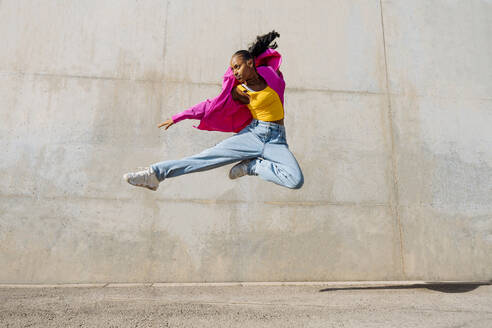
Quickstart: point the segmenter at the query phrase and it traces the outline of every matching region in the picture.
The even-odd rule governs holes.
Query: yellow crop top
[[[282,103],[277,93],[273,89],[268,86],[264,89],[260,91],[247,90],[242,84],[237,86],[241,91],[245,91],[250,97],[250,103],[247,105],[250,110],[253,117],[255,119],[263,121],[276,121],[284,118],[284,111]]]

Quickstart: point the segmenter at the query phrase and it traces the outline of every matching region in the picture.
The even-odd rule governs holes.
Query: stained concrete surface
[[[492,327],[492,285],[462,284],[346,285],[324,285],[292,286],[211,286],[131,287],[27,288],[0,288],[0,326],[9,328],[20,327],[339,327],[412,328],[417,327],[450,328],[454,327],[487,328]]]
[[[246,281],[433,280],[483,280],[492,278],[492,70],[492,2],[488,0],[449,1],[445,0],[315,0],[308,2],[278,0],[241,2],[225,0],[161,1],[106,0],[66,1],[1,0],[0,5],[0,150],[0,283],[117,282],[167,281],[172,282]],[[282,70],[286,80],[285,102],[287,141],[304,172],[305,184],[301,190],[287,190],[253,176],[231,181],[227,177],[229,166],[164,181],[156,193],[130,186],[120,178],[137,167],[194,154],[230,136],[225,133],[196,131],[193,121],[183,121],[164,132],[155,126],[179,111],[218,94],[231,54],[272,29],[279,30],[278,50],[283,56]]]

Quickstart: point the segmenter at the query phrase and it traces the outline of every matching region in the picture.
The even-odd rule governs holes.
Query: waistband
[[[285,126],[277,123],[272,122],[262,121],[256,119],[252,119],[251,123],[249,125],[253,126],[254,127],[259,126],[257,125],[268,127],[268,128],[281,130],[285,129]]]

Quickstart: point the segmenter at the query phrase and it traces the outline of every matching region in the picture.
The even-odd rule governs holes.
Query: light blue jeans
[[[208,170],[232,163],[247,159],[254,159],[248,163],[248,174],[258,176],[267,181],[273,182],[279,185],[294,189],[300,189],[304,181],[302,172],[295,158],[289,149],[286,140],[285,127],[276,123],[253,120],[249,125],[236,134],[224,140],[213,147],[205,150],[198,154],[178,160],[170,160],[157,163],[151,165],[160,181],[168,178],[190,173]]]

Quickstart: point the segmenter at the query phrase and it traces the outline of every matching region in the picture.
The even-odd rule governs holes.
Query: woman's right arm
[[[169,119],[164,122],[159,124],[158,127],[165,127],[166,130],[172,125],[181,121],[185,119],[194,119],[201,120],[207,108],[211,104],[212,100],[208,99],[201,102],[179,113],[174,115]]]
[[[165,127],[165,131],[166,130],[172,125],[175,123],[172,119],[169,119],[164,122],[159,124],[158,127],[158,128]]]

